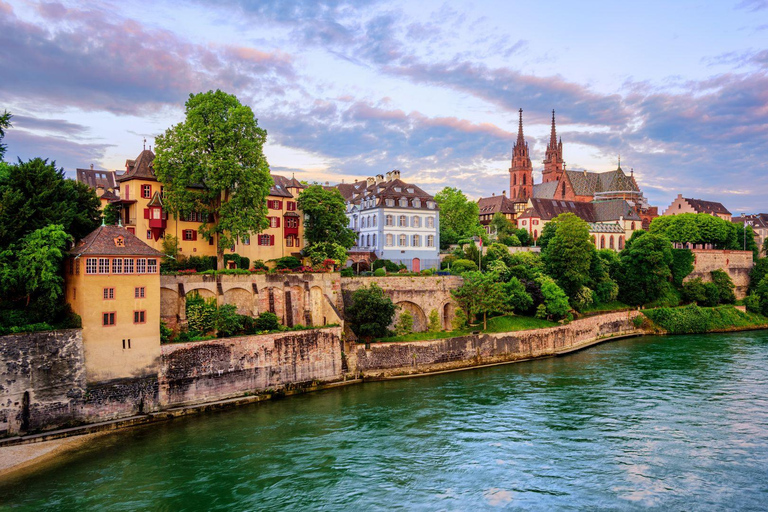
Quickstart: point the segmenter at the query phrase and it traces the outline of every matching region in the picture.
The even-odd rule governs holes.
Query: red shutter
[[[150,217],[150,212],[149,208],[145,208],[144,211],[144,219],[149,219]]]
[[[279,228],[280,226],[280,218],[278,218],[280,217],[276,218],[276,227]]]
[[[192,233],[192,240],[195,241],[197,240],[197,231],[193,230]]]
[[[282,209],[283,207],[283,203],[282,201],[278,201],[278,208],[276,209]]]
[[[274,235],[270,235],[270,245],[273,246],[275,245],[275,237]]]

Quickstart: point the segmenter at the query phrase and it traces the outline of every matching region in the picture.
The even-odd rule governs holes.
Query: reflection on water
[[[603,345],[564,357],[410,380],[364,384],[136,429],[94,440],[88,449],[64,458],[34,474],[0,487],[0,506],[23,510],[309,510],[391,510],[395,509],[456,510],[501,508],[556,509],[766,509],[768,500],[768,331],[721,335],[635,338]]]

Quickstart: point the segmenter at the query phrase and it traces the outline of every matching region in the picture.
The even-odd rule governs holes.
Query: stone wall
[[[426,330],[428,318],[433,310],[437,311],[443,329],[450,330],[452,320],[455,315],[456,305],[450,291],[456,289],[464,282],[460,276],[388,276],[386,277],[354,277],[341,279],[341,288],[344,304],[349,304],[354,291],[362,287],[375,283],[383,289],[395,304],[399,306],[398,315],[404,311],[408,311],[414,318],[414,330],[418,332]]]
[[[232,338],[165,345],[161,348],[163,363],[159,378],[160,400],[163,406],[198,403],[238,396],[246,392],[256,392],[316,381],[331,381],[342,379],[342,358],[341,327]]]
[[[381,377],[419,373],[451,369],[555,355],[586,346],[598,339],[638,332],[631,321],[640,312],[634,311],[595,316],[575,321],[559,327],[507,333],[477,334],[445,339],[428,341],[372,344],[366,349],[364,345],[349,346],[347,352],[355,356],[350,358],[351,369],[368,377]]]
[[[683,280],[687,281],[699,277],[706,282],[711,282],[711,271],[721,269],[725,271],[731,278],[735,286],[736,299],[745,298],[749,282],[749,273],[754,265],[752,251],[692,249],[695,258],[694,265],[694,271]]]

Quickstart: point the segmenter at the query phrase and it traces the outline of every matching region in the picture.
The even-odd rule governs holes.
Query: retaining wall
[[[692,249],[695,258],[694,263],[694,271],[683,280],[687,281],[699,277],[705,282],[711,282],[711,271],[720,269],[726,272],[731,278],[735,286],[735,294],[737,299],[745,298],[749,284],[749,274],[754,264],[752,251],[721,250],[701,249]]]

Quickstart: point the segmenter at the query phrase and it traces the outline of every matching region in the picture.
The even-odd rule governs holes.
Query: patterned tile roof
[[[626,201],[621,199],[598,202],[582,202],[550,199],[534,198],[530,200],[531,206],[518,218],[527,218],[536,217],[548,221],[563,213],[572,213],[589,223],[597,223],[617,221],[621,218],[632,221],[642,221],[639,216]]]
[[[600,223],[588,223],[589,227],[589,231],[593,233],[615,233],[624,234],[624,228],[617,223],[610,223],[606,224]]]
[[[642,219],[626,201],[621,199],[616,199],[612,200],[601,201],[592,203],[594,205],[595,217],[596,221],[600,222],[605,221],[614,221],[622,217],[626,220],[635,221],[641,221]]]
[[[153,256],[162,257],[162,253],[152,248],[122,226],[101,226],[76,243],[68,254],[75,256],[92,255],[143,256]]]
[[[626,176],[620,166],[617,170],[601,173],[582,171],[565,171],[566,174],[576,195],[587,196],[593,196],[598,192],[625,191],[640,192],[634,178]]]
[[[545,182],[547,183],[534,184],[533,189],[533,198],[553,199],[557,189],[559,182],[557,181]]]

